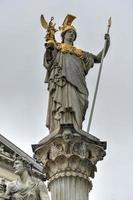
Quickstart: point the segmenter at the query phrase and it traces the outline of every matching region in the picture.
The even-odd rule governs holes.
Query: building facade
[[[24,158],[28,163],[32,164],[33,168],[33,175],[38,178],[44,180],[45,180],[45,175],[43,175],[42,170],[43,169],[41,165],[37,163],[36,162],[36,161],[23,151],[10,141],[2,135],[0,133],[0,179],[5,179],[5,181],[12,181],[18,178],[16,174],[14,172],[13,166],[14,158],[15,160],[16,156],[20,156]]]

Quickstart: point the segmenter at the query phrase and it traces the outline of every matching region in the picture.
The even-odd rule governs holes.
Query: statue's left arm
[[[99,52],[98,55],[94,55],[92,54],[94,61],[94,63],[101,63],[102,56],[103,52],[103,50]],[[105,36],[106,44],[104,57],[105,57],[108,51],[110,44],[110,38],[109,34],[105,34]]]

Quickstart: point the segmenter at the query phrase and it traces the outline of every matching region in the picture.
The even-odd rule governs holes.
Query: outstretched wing
[[[48,24],[45,19],[43,15],[41,15],[40,19],[42,27],[45,29],[48,29],[49,25],[48,27]]]

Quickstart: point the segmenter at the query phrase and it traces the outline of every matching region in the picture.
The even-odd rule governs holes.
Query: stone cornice
[[[33,166],[33,174],[37,177],[41,179],[45,180],[45,176],[43,175],[42,170],[43,169],[41,165],[37,163],[36,162],[36,161],[23,151],[7,139],[2,135],[0,133],[0,154],[1,166],[5,166],[3,167],[9,169],[12,171],[13,171],[13,167],[12,169],[14,158],[15,160],[16,155],[18,155],[22,157],[26,160],[27,160],[27,162],[32,164]]]
[[[16,154],[17,154],[23,157],[30,163],[32,163],[33,166],[40,171],[42,171],[42,166],[36,163],[36,161],[23,151],[7,139],[2,135],[0,133],[0,142],[6,146],[9,150],[10,153],[10,151],[15,153]]]

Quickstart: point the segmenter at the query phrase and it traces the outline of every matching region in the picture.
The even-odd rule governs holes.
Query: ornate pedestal
[[[48,186],[51,193],[51,200],[88,200],[89,191],[92,189],[92,184],[89,178],[93,178],[96,171],[96,163],[100,160],[102,160],[105,155],[106,142],[100,142],[100,140],[82,131],[75,131],[72,125],[66,124],[68,125],[62,125],[58,133],[54,133],[45,138],[37,145],[33,145],[33,149],[38,160],[42,162],[44,166],[44,172],[46,173],[48,181],[49,181]]]

